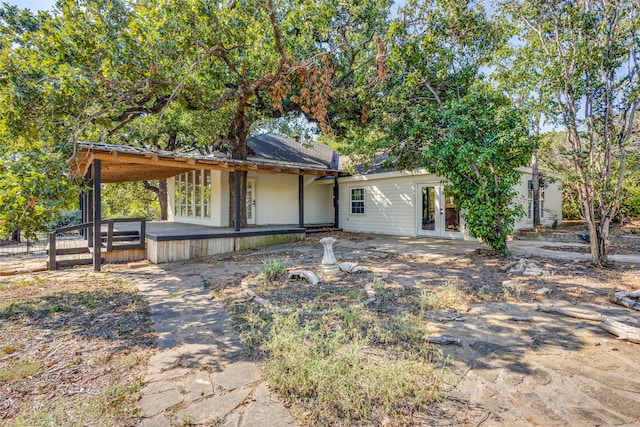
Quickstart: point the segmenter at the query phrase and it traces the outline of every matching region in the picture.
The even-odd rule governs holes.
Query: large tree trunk
[[[146,189],[155,193],[158,198],[159,203],[161,212],[161,220],[168,220],[168,204],[167,183],[167,179],[160,179],[158,182],[158,186],[154,186],[147,181],[143,181],[143,184]]]
[[[237,160],[246,160],[248,153],[247,140],[250,124],[245,112],[246,104],[249,98],[241,98],[238,102],[234,119],[230,127],[228,139],[231,158]],[[247,226],[246,211],[246,191],[247,171],[240,171],[240,228],[244,228]],[[235,173],[229,173],[229,227],[236,227],[235,220],[236,194],[235,189]]]
[[[168,202],[167,183],[167,179],[159,179],[159,190],[158,197],[161,213],[161,220],[168,220]]]
[[[538,153],[537,149],[539,134],[540,112],[536,116],[536,120],[534,123],[534,135],[536,139],[536,147],[532,153],[531,165],[532,173],[532,209],[533,225],[535,230],[538,232],[541,226],[540,209],[540,186],[538,162]]]
[[[241,191],[240,198],[240,228],[246,228],[247,224],[246,215],[246,189],[247,171],[240,171],[240,187]],[[229,227],[235,227],[235,208],[236,204],[235,181],[235,173],[231,172],[229,174]]]
[[[535,149],[532,154],[532,160],[531,164],[532,172],[532,203],[533,225],[535,230],[538,232],[541,226],[540,207],[540,192],[539,179],[538,156],[537,149]]]

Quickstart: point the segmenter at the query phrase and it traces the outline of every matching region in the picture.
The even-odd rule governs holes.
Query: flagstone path
[[[217,301],[213,299],[205,286],[207,265],[191,262],[150,266],[137,270],[135,274],[128,273],[149,301],[155,330],[158,335],[158,354],[151,358],[138,406],[144,419],[140,426],[158,427],[190,424],[245,427],[292,426],[296,423],[274,393],[270,391],[256,364],[244,356],[241,343],[232,333],[228,315]]]

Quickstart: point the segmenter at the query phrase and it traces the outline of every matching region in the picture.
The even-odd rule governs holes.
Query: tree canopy
[[[253,124],[295,112],[317,122],[325,134],[332,132],[327,107],[337,88],[349,85],[355,70],[370,62],[370,52],[375,51],[376,34],[384,27],[388,5],[384,0],[364,0],[342,4],[326,0],[305,2],[231,1],[211,3],[183,0],[145,1],[109,0],[60,0],[52,11],[33,14],[5,4],[0,11],[0,30],[3,36],[0,70],[4,82],[0,101],[4,110],[0,132],[0,141],[18,141],[25,147],[35,144],[46,146],[46,152],[71,154],[74,142],[83,140],[154,146],[171,149],[194,149],[204,153],[217,149],[226,150],[233,159],[244,159],[247,155],[246,140]]]
[[[522,212],[514,203],[515,192],[513,186],[521,179],[517,167],[528,165],[533,141],[528,137],[525,118],[501,91],[491,86],[482,75],[482,69],[490,63],[496,49],[504,43],[506,33],[502,24],[492,21],[481,7],[470,2],[435,1],[409,1],[392,24],[385,43],[389,48],[384,72],[369,92],[372,96],[362,96],[362,121],[357,127],[350,121],[340,140],[348,153],[375,155],[385,152],[390,155],[389,167],[411,169],[417,167],[425,167],[445,180],[465,216],[465,225],[470,234],[481,239],[499,251],[507,254],[506,239],[513,229],[514,221]]]
[[[634,121],[640,86],[640,21],[638,3],[632,0],[575,2],[528,0],[504,1],[503,9],[518,28],[520,54],[516,61],[523,60],[528,64],[521,77],[538,83],[537,91],[545,114],[566,130],[566,149],[560,153],[570,159],[571,169],[566,180],[574,185],[578,195],[581,215],[586,220],[590,235],[592,258],[598,264],[606,264],[609,241],[609,226],[619,209],[626,169],[627,145],[634,131]]]
[[[572,166],[568,182],[575,182],[582,216],[589,222],[594,260],[606,262],[609,223],[619,209],[623,183],[629,182],[625,167],[626,147],[632,134],[638,95],[638,9],[635,0],[580,2],[528,0],[503,0],[495,4],[473,0],[410,0],[393,14],[388,0],[359,0],[347,3],[330,0],[286,1],[260,0],[204,2],[193,0],[59,0],[51,11],[32,13],[7,4],[0,7],[0,169],[0,220],[6,229],[38,229],[73,192],[63,178],[77,141],[103,142],[207,153],[220,149],[236,160],[247,158],[247,138],[255,128],[305,129],[300,123],[315,123],[322,137],[348,155],[370,158],[387,153],[389,167],[403,169],[424,167],[443,178],[463,211],[469,233],[507,254],[506,240],[519,214],[513,188],[520,178],[518,168],[528,165],[539,138],[536,131],[544,119],[566,129],[566,155]],[[230,192],[230,212],[234,209],[235,192]],[[162,183],[146,187],[165,191]],[[240,175],[242,189],[247,177]]]

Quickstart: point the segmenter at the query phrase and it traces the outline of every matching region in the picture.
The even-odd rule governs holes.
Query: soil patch
[[[269,283],[261,281],[257,266],[265,259],[280,257],[289,270],[306,269],[319,273],[319,262],[322,254],[317,239],[267,251],[224,260],[210,259],[209,264],[231,270],[234,263],[253,262],[247,273],[209,279],[215,295],[232,314],[237,329],[250,345],[257,345],[255,337],[264,333],[266,310],[248,298],[241,284],[244,280],[256,294],[278,308],[287,311],[298,309],[315,312],[352,307],[366,300],[366,285],[375,289],[376,301],[364,306],[362,316],[370,320],[369,328],[379,327],[388,343],[395,344],[405,338],[397,331],[404,331],[411,346],[419,336],[451,336],[460,339],[460,345],[441,346],[441,358],[450,362],[442,389],[443,400],[418,413],[406,413],[400,422],[409,425],[632,425],[640,420],[640,379],[640,353],[638,345],[620,341],[598,327],[596,322],[561,317],[536,311],[536,305],[555,306],[609,316],[639,317],[637,313],[611,303],[610,298],[615,291],[640,289],[640,274],[637,268],[622,264],[599,270],[588,262],[559,260],[551,258],[528,258],[526,262],[535,264],[540,271],[539,275],[528,276],[512,271],[519,259],[497,258],[491,251],[481,250],[465,254],[436,254],[420,256],[379,251],[380,243],[365,236],[341,234],[338,238],[352,246],[337,248],[338,262],[348,260],[369,268],[370,272],[358,274],[343,273],[314,286],[298,280]],[[289,395],[289,403],[299,419],[307,423],[315,419]],[[420,325],[406,321],[420,315]],[[371,350],[377,354],[385,354],[382,346]]]
[[[0,418],[2,425],[135,425],[134,403],[137,398],[137,388],[146,370],[146,360],[155,344],[150,322],[150,312],[145,301],[130,282],[104,274],[93,274],[84,269],[34,275],[22,275],[0,280],[0,326],[2,333],[0,341]]]

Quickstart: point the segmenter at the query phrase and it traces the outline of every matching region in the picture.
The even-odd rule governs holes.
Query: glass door
[[[460,213],[456,205],[453,197],[448,190],[448,188],[440,184],[424,184],[418,186],[419,211],[418,220],[418,234],[423,235],[441,237],[461,237],[461,220]]]
[[[255,180],[251,179],[247,179],[246,184],[246,207],[247,225],[256,225],[255,214]]]
[[[439,212],[439,206],[436,205],[437,201],[436,194],[436,186],[423,185],[419,187],[420,211],[419,234],[439,236],[440,223],[440,217],[437,213]]]
[[[442,192],[444,211],[444,220],[442,234],[443,236],[452,237],[458,237],[461,232],[461,219],[459,210],[456,205],[453,197],[450,193],[449,187],[441,186]]]

